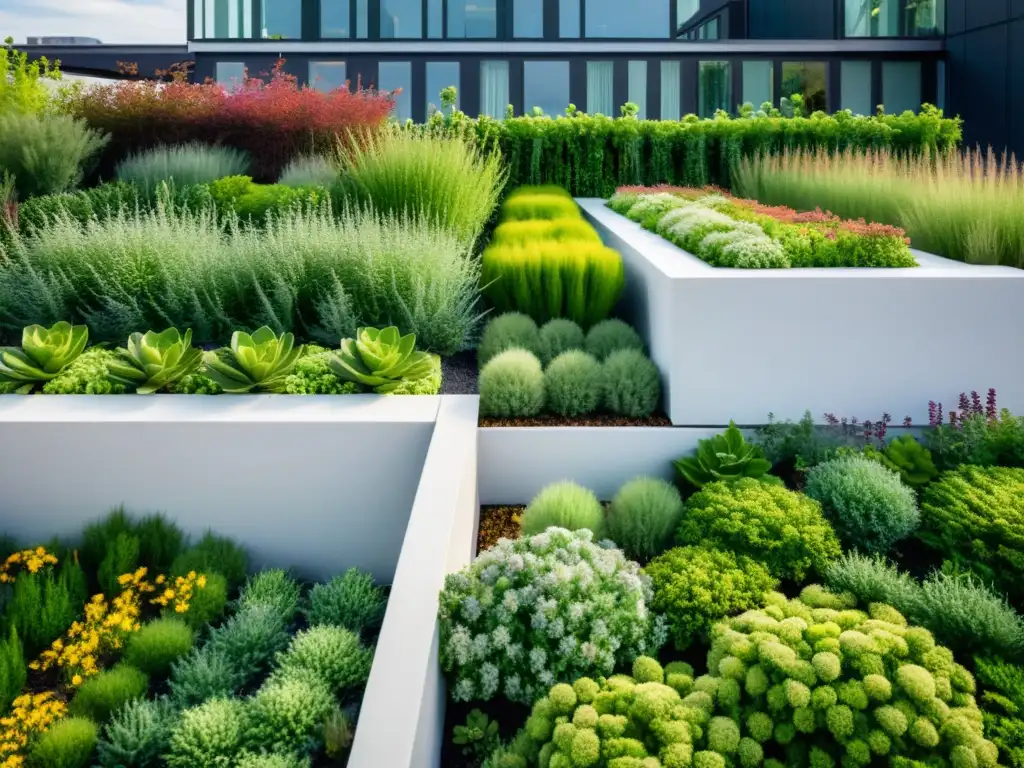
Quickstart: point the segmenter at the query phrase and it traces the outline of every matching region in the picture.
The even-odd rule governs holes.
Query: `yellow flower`
[[[82,684],[83,680],[81,675],[76,674],[72,676],[71,682],[72,686],[76,687]]]

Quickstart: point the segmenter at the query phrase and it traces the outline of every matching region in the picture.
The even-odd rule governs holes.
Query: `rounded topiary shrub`
[[[652,415],[657,408],[661,398],[661,384],[659,371],[653,362],[640,351],[633,349],[623,349],[610,354],[604,361],[602,375],[604,408],[613,414],[631,418],[644,418]]]
[[[278,670],[283,674],[299,671],[307,671],[322,681],[335,693],[363,684],[367,680],[374,653],[360,643],[358,635],[341,627],[322,625],[299,632],[293,639],[287,651],[278,656]]]
[[[74,715],[86,717],[98,723],[106,721],[112,713],[131,700],[144,696],[148,690],[148,679],[146,674],[136,667],[125,664],[121,664],[85,680],[78,689],[70,704],[69,711]]]
[[[543,364],[547,365],[564,352],[571,350],[584,350],[585,336],[583,330],[579,325],[571,320],[561,318],[557,318],[547,322],[539,329],[539,347],[538,354]]]
[[[596,540],[602,538],[605,530],[604,508],[591,491],[573,482],[566,481],[548,485],[538,493],[526,508],[521,517],[521,527],[523,535],[529,536],[544,532],[550,527],[562,528],[572,531],[584,529],[591,530]]]
[[[762,563],[777,577],[802,580],[811,572],[821,573],[827,564],[841,554],[839,540],[816,501],[779,485],[748,478],[729,483],[717,482],[706,485],[687,501],[677,536],[679,545],[703,545],[744,555]]]
[[[530,704],[556,683],[574,680],[584,674],[611,675],[618,666],[631,664],[638,655],[656,653],[665,642],[665,621],[650,610],[650,579],[618,549],[605,549],[593,543],[590,530],[570,531],[554,528],[538,535],[517,540],[502,539],[462,571],[448,576],[439,600],[440,662],[448,677],[453,698],[457,701],[488,700],[499,695],[515,702]]]
[[[386,611],[387,599],[383,589],[374,583],[373,576],[356,568],[351,568],[342,575],[335,576],[331,581],[314,585],[309,594],[309,607],[306,613],[307,620],[311,626],[326,624],[344,627],[358,634],[372,632],[381,626]]]
[[[577,417],[589,414],[598,409],[602,392],[602,366],[591,354],[578,350],[571,350],[561,354],[551,362],[544,374],[545,395],[547,406],[552,412],[567,417]]]
[[[509,349],[497,355],[484,366],[480,373],[478,382],[481,415],[502,418],[530,417],[538,415],[544,406],[545,399],[544,376],[540,361],[533,353],[523,349]]]
[[[763,565],[750,558],[726,551],[695,547],[683,547],[670,550],[652,560],[644,569],[653,581],[654,595],[652,607],[668,619],[670,636],[677,649],[683,650],[696,640],[704,639],[714,623],[725,617],[759,606],[767,593],[775,589],[779,583]]]
[[[309,671],[296,671],[272,677],[254,694],[249,705],[247,741],[259,748],[274,751],[291,752],[306,748],[313,739],[322,740],[322,728],[326,718],[335,706],[335,700],[326,683]]]
[[[648,477],[638,477],[624,484],[612,499],[607,516],[607,535],[632,559],[645,562],[670,546],[683,512],[683,502],[677,489],[670,483],[658,478]]]
[[[194,640],[193,630],[181,619],[168,617],[157,619],[146,624],[137,632],[130,636],[124,658],[127,663],[152,676],[159,677],[167,677],[173,662],[190,651]]]
[[[481,368],[488,362],[502,352],[514,348],[527,350],[535,354],[540,354],[541,349],[539,331],[536,322],[526,314],[515,312],[507,312],[492,319],[486,326],[477,349],[478,364]]]
[[[42,734],[31,750],[28,764],[34,768],[84,768],[90,764],[90,760],[98,738],[98,726],[86,717],[69,717],[58,722]]]
[[[920,517],[915,493],[901,481],[900,475],[878,462],[856,455],[833,459],[812,468],[807,476],[804,492],[821,504],[826,517],[830,520],[844,545],[870,552],[885,553],[896,543],[911,534],[919,525]]]
[[[222,768],[233,763],[246,740],[249,722],[244,701],[233,698],[217,698],[183,711],[171,734],[169,749],[164,758],[168,768]]]
[[[644,352],[644,344],[638,333],[629,325],[621,320],[613,318],[601,321],[590,328],[585,340],[585,350],[600,360],[604,360],[613,352],[625,349],[635,350],[640,352]]]

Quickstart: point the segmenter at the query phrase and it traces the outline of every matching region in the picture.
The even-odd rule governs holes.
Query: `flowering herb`
[[[1024,467],[1024,418],[1012,415],[1007,409],[998,409],[996,389],[990,387],[983,403],[980,394],[976,391],[961,393],[958,398],[958,410],[948,410],[944,420],[942,403],[929,401],[929,429],[925,436],[925,443],[931,452],[938,470],[947,470],[965,464],[989,467],[993,466]]]
[[[31,738],[45,731],[55,722],[67,713],[67,705],[50,690],[34,694],[24,694],[14,700],[10,714],[0,720],[0,768],[22,768],[25,764],[24,752]]]
[[[41,546],[34,549],[28,549],[13,553],[0,565],[0,583],[14,583],[16,576],[12,571],[20,567],[29,573],[34,574],[38,572],[46,565],[58,565],[58,558]]]

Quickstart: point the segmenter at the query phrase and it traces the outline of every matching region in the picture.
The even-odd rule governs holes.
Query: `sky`
[[[18,43],[24,43],[27,36],[68,35],[94,37],[105,43],[169,43],[184,44],[186,35],[186,0],[0,0],[0,39],[10,35]]]

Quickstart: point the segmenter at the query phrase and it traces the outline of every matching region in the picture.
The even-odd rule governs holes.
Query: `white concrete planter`
[[[649,344],[651,356],[662,372],[667,413],[673,424],[685,426],[764,423],[769,412],[781,419],[799,419],[808,408],[819,423],[825,413],[875,420],[888,411],[897,424],[908,414],[916,424],[927,423],[927,402],[934,399],[953,409],[959,392],[996,387],[1000,406],[1024,413],[1024,350],[1018,337],[1024,324],[1024,269],[968,265],[915,251],[919,268],[744,270],[715,268],[607,208],[601,199],[580,199],[579,204],[606,244],[620,251],[626,267],[626,291],[621,309]]]

